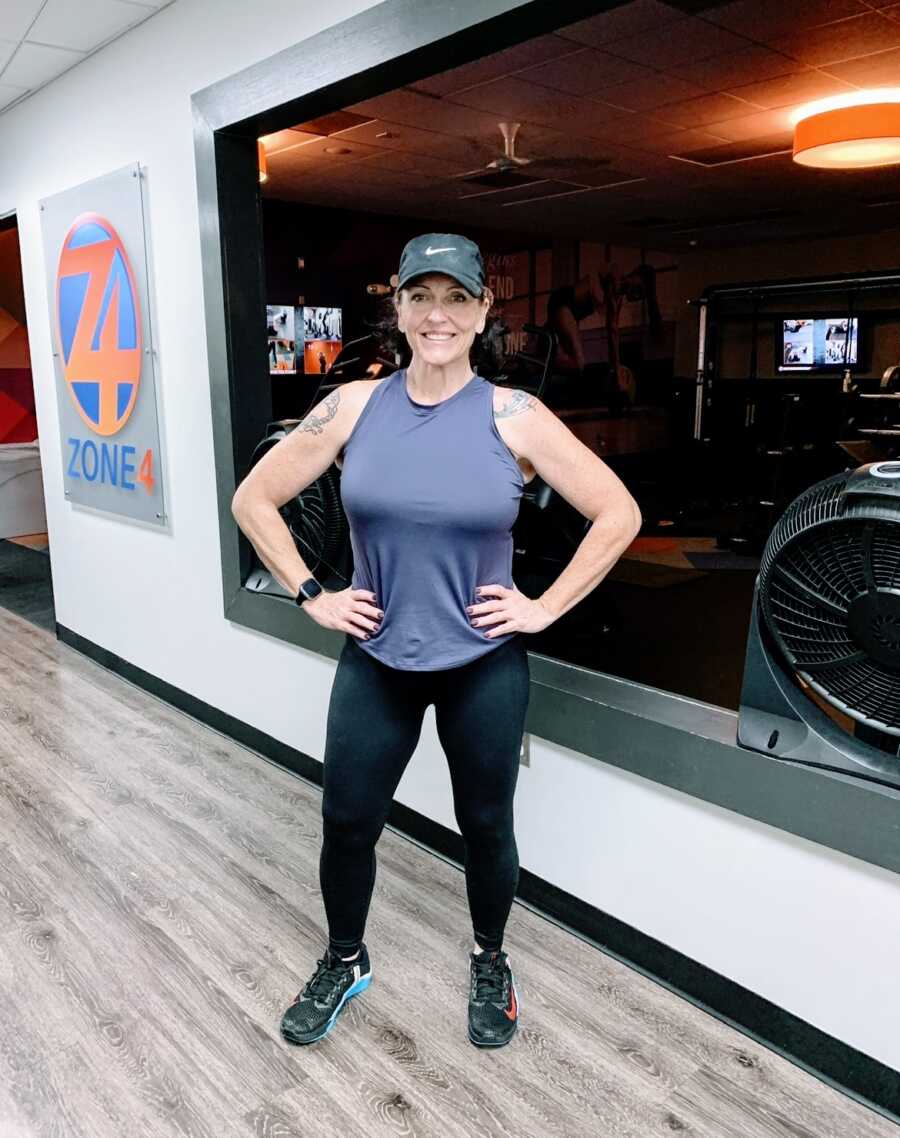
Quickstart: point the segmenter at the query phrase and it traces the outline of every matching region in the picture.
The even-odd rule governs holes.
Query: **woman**
[[[457,822],[464,840],[466,885],[475,943],[469,958],[469,1039],[478,1046],[500,1046],[511,1039],[518,1022],[518,996],[502,937],[519,878],[512,806],[530,684],[525,635],[541,631],[595,588],[634,537],[641,523],[636,505],[617,477],[537,400],[521,391],[497,388],[472,372],[469,353],[485,326],[492,300],[478,246],[456,234],[428,234],[411,240],[402,252],[395,305],[397,324],[412,352],[410,365],[384,378],[352,382],[332,391],[293,431],[260,461],[235,494],[233,514],[265,563],[318,625],[346,633],[329,703],[323,777],[323,836],[319,873],[330,939],[314,973],[282,1018],[281,1031],[290,1042],[309,1043],[329,1032],[345,1002],[368,986],[372,973],[363,934],[375,877],[375,848],[398,783],[416,747],[426,707],[434,703],[438,734],[449,763]],[[539,599],[527,598],[512,583],[512,528],[526,476],[536,472],[594,523],[567,568]],[[349,520],[355,570],[351,588],[324,592],[302,562],[278,509],[335,463],[342,465],[342,499]]]

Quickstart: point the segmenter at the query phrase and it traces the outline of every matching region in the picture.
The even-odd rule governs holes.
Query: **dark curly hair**
[[[503,369],[506,356],[503,339],[509,330],[493,309],[488,312],[484,333],[476,334],[470,353],[470,362],[477,374],[484,376],[496,375]],[[393,296],[381,300],[377,318],[370,326],[381,350],[399,361],[399,367],[407,367],[411,359],[411,352],[404,333],[399,330],[396,309]]]

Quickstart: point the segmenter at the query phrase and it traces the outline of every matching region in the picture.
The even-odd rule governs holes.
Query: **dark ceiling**
[[[900,5],[864,0],[739,0],[724,4],[634,1],[461,67],[343,109],[342,113],[269,136],[267,197],[411,216],[446,218],[446,223],[609,241],[672,250],[860,232],[900,226],[900,176],[896,167],[867,171],[817,171],[792,163],[790,110],[810,100],[863,87],[900,84]],[[499,122],[520,121],[516,152],[533,160],[505,175],[485,166],[504,151]]]

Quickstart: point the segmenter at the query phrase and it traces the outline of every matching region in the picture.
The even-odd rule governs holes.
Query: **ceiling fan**
[[[459,176],[462,180],[479,175],[494,174],[500,175],[518,173],[528,167],[528,174],[541,178],[546,167],[558,172],[567,170],[573,172],[595,170],[610,166],[611,159],[604,157],[594,157],[574,155],[558,156],[549,155],[529,157],[516,153],[516,140],[522,124],[518,122],[500,122],[498,125],[503,137],[504,147],[503,152],[489,161],[482,167]]]

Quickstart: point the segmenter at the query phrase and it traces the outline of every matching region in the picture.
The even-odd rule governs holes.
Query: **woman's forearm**
[[[586,533],[565,569],[537,600],[557,619],[590,593],[605,577],[637,535],[641,525],[641,517],[637,505],[632,503],[631,509],[599,515]]]
[[[280,583],[294,596],[298,593],[300,584],[311,576],[310,571],[298,553],[292,536],[276,506],[272,502],[237,497],[232,507],[232,512],[239,527],[251,542],[261,560]]]

